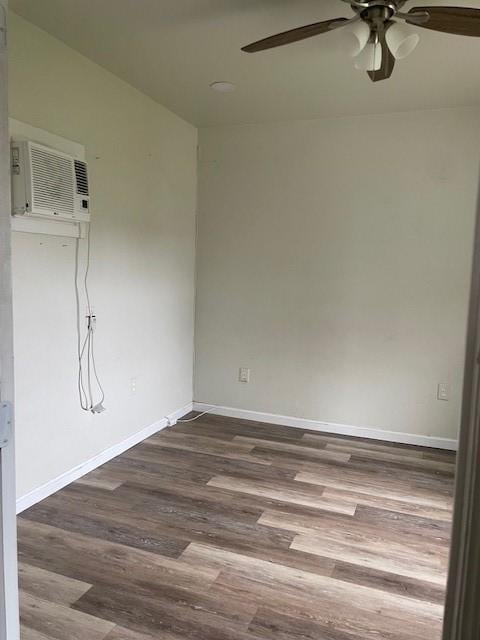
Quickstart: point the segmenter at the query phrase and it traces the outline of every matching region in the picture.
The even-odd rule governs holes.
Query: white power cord
[[[175,424],[180,423],[187,423],[192,422],[197,420],[203,416],[213,411],[214,407],[212,407],[207,410],[191,418],[187,419],[181,419],[177,420],[173,419],[168,416],[165,416],[166,421],[168,426],[171,427],[175,426]]]
[[[92,313],[88,285],[88,279],[90,264],[90,227],[88,223],[86,267],[83,279],[83,285],[87,308],[87,332],[82,342],[81,333],[81,322],[80,295],[78,283],[79,269],[79,237],[76,238],[75,255],[75,290],[77,321],[76,325],[77,331],[78,384],[79,399],[82,410],[97,414],[106,410],[103,404],[105,395],[97,373],[94,349],[94,335],[96,323],[96,316]],[[101,398],[96,401],[93,386],[96,386]]]
[[[195,421],[201,417],[213,411],[213,407],[211,407],[211,408],[189,419],[183,419],[177,420],[177,423],[187,423]]]

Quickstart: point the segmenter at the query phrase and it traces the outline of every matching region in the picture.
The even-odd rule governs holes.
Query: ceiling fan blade
[[[409,14],[401,12],[398,12],[395,14],[395,18],[405,20],[409,22],[409,24],[420,26],[430,20],[430,16],[427,11],[420,13],[417,8],[414,14]]]
[[[359,19],[357,17],[350,19],[341,17],[334,19],[316,23],[297,28],[284,32],[272,36],[253,43],[242,48],[242,51],[250,53],[256,52],[288,44],[322,34],[343,26]]]
[[[395,66],[395,59],[388,46],[386,40],[386,32],[383,28],[379,33],[379,41],[382,51],[382,61],[381,68],[377,71],[369,71],[367,72],[371,80],[374,82],[385,80],[391,77]]]
[[[452,34],[469,36],[480,37],[480,9],[469,8],[465,7],[423,6],[413,8],[407,13],[406,21],[417,26],[428,29]],[[427,21],[420,23],[409,20],[407,15],[412,14],[420,13],[427,12],[430,16]]]

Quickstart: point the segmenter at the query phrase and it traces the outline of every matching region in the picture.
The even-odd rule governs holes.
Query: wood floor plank
[[[214,581],[217,576],[216,572],[193,567],[188,567],[176,560],[83,535],[70,532],[66,536],[65,531],[53,526],[32,522],[20,517],[18,524],[19,536],[19,556],[21,561],[35,566],[71,577],[90,584],[127,584],[139,590],[151,581],[154,585],[158,580],[175,580],[176,584],[202,588]]]
[[[296,480],[303,483],[360,493],[419,505],[428,506],[439,509],[450,510],[452,506],[452,499],[447,496],[439,495],[440,492],[433,487],[431,489],[415,488],[413,483],[397,481],[387,477],[382,477],[383,483],[378,482],[376,478],[372,480],[367,471],[360,471],[349,469],[337,469],[319,463],[315,473],[307,472],[299,472],[296,476]]]
[[[301,439],[303,444],[316,447],[325,447],[330,444],[363,450],[392,453],[399,453],[407,457],[417,457],[422,458],[424,454],[424,450],[419,447],[390,443],[373,440],[369,440],[362,438],[353,438],[344,436],[320,433],[304,433]]]
[[[415,616],[414,628],[418,638],[431,640],[432,629],[440,629],[443,611],[440,605],[383,592],[379,601],[379,591],[363,586],[344,582],[325,576],[318,576],[305,572],[289,570],[277,564],[263,562],[237,554],[215,548],[192,544],[181,557],[195,566],[203,566],[213,569],[220,569],[221,573],[214,586],[220,581],[236,587],[245,597],[258,592],[263,600],[269,600],[276,610],[301,610],[305,616],[315,615],[320,625],[329,625],[340,632],[356,632],[360,638],[376,639],[389,631],[391,639],[400,637],[391,632],[397,627],[399,620],[404,620],[406,628],[410,625],[411,616]],[[375,615],[378,611],[379,602],[381,603],[382,616]],[[319,598],[323,604],[319,608]]]
[[[30,628],[22,624],[20,626],[20,640],[53,640],[51,636],[47,636],[43,634],[36,630]]]
[[[167,638],[173,638],[194,640],[245,640],[248,627],[248,623],[243,619],[240,621],[223,613],[221,603],[217,602],[214,608],[192,605],[187,602],[167,603],[155,596],[140,596],[128,592],[121,588],[94,588],[74,605],[79,611],[100,615],[105,619],[114,621],[135,631],[145,634],[158,633],[161,639],[165,633]],[[247,603],[244,603],[244,612],[250,617]]]
[[[383,495],[375,495],[365,492],[358,492],[363,488],[358,486],[352,490],[335,488],[332,486],[326,486],[323,493],[325,498],[342,502],[350,502],[358,507],[360,505],[406,515],[411,515],[446,523],[450,523],[452,518],[452,511],[451,507],[447,508],[439,507],[426,504],[422,501],[403,501],[402,497],[397,496],[390,498]],[[413,489],[411,496],[415,495]]]
[[[326,517],[314,519],[266,511],[259,520],[259,524],[295,531],[299,534],[293,541],[291,548],[296,550],[371,569],[436,585],[445,586],[449,551],[447,545],[430,543],[425,547],[425,538],[414,536],[402,536],[400,531],[398,537],[394,538],[392,529],[383,530],[364,522],[362,527],[357,521],[353,534],[351,519],[330,518]]]
[[[340,501],[327,499],[322,496],[323,490],[316,491],[311,491],[308,485],[302,486],[298,481],[297,486],[287,487],[279,487],[270,483],[246,480],[224,476],[216,476],[206,484],[212,486],[227,489],[233,492],[248,493],[248,494],[271,498],[319,509],[322,509],[344,514],[353,515],[355,511],[355,505],[346,503]]]
[[[185,468],[187,475],[201,473],[202,476],[207,474],[211,477],[218,474],[227,473],[249,477],[263,477],[293,479],[295,472],[288,469],[273,468],[269,465],[263,465],[242,456],[236,458],[216,455],[211,453],[198,452],[170,447],[162,448],[160,444],[152,445],[148,441],[128,451],[118,459],[109,463],[109,469],[112,464],[123,465],[129,465],[129,461],[143,462],[155,465],[164,464],[168,465],[166,476],[181,478],[181,471]],[[175,475],[169,473],[170,469],[175,469]],[[162,475],[161,470],[157,475]]]
[[[400,545],[406,549],[431,549],[442,556],[449,553],[448,527],[442,528],[444,523],[406,515],[359,506],[354,517],[326,512],[316,512],[316,514],[289,513],[278,510],[267,510],[263,512],[257,523],[272,527],[278,527],[282,529],[309,536],[320,536],[333,537],[340,540],[346,536],[357,537],[361,539],[383,537],[387,544],[391,541]]]
[[[355,528],[368,524],[368,526],[382,531],[395,539],[403,540],[416,539],[421,546],[441,545],[449,549],[451,537],[451,522],[438,520],[418,515],[406,514],[400,512],[359,504],[355,513],[356,522]]]
[[[248,603],[241,599],[233,597],[226,600],[220,600],[211,595],[208,589],[203,590],[181,587],[166,583],[158,583],[149,587],[148,592],[132,594],[121,586],[92,588],[73,605],[75,609],[83,611],[92,611],[98,606],[113,610],[116,606],[126,611],[129,619],[133,618],[138,621],[142,617],[141,624],[135,624],[134,628],[153,632],[157,629],[175,633],[180,625],[166,625],[159,627],[145,624],[145,611],[154,612],[165,620],[177,620],[187,623],[188,628],[203,626],[223,628],[227,626],[233,630],[246,630],[257,610],[256,605]],[[133,595],[137,595],[142,604],[134,601],[129,603],[128,598]],[[119,622],[122,618],[116,618]]]
[[[157,478],[174,485],[178,482],[188,481],[204,485],[215,473],[215,462],[220,463],[218,468],[224,468],[225,461],[220,458],[209,456],[195,456],[195,464],[192,464],[192,457],[181,451],[170,449],[161,450],[157,447],[152,447],[146,441],[105,464],[104,467],[110,474],[123,482],[127,480],[136,479],[155,485]],[[249,468],[256,469],[259,467],[235,461],[235,467],[238,463],[241,469],[245,465]],[[206,460],[211,460],[213,464],[213,469],[207,466]]]
[[[257,446],[252,451],[250,455],[256,459],[269,464],[277,468],[282,468],[294,470],[297,472],[304,471],[315,473],[319,462],[329,465],[330,464],[337,466],[348,466],[347,463],[350,462],[351,456],[346,456],[343,453],[341,458],[334,458],[325,450],[320,450],[323,454],[322,458],[315,456],[308,457],[302,453],[298,454],[291,452],[276,450],[272,450],[266,447],[261,447]]]
[[[291,533],[273,528],[258,526],[257,521],[261,512],[243,507],[237,508],[231,500],[229,508],[214,509],[211,502],[204,500],[199,502],[187,496],[172,495],[147,487],[125,485],[112,496],[107,497],[92,488],[81,492],[76,488],[72,487],[54,500],[49,501],[51,505],[39,505],[24,516],[37,522],[49,523],[68,530],[78,532],[84,525],[78,514],[79,507],[88,521],[101,505],[104,509],[110,508],[110,522],[112,531],[106,537],[111,541],[146,550],[151,550],[164,555],[172,548],[174,557],[178,557],[178,548],[184,549],[192,540],[199,542],[214,542],[222,547],[227,546],[246,552],[260,549],[265,554],[272,554],[282,549],[288,549],[294,537]],[[122,511],[123,505],[133,505],[126,511]],[[90,534],[97,530],[92,528]],[[124,530],[129,532],[127,537]]]
[[[199,453],[203,453],[222,457],[234,460],[242,460],[250,463],[269,466],[271,463],[249,455],[254,445],[232,441],[228,442],[210,437],[171,432],[154,436],[149,441],[149,445]]]
[[[186,522],[191,519],[194,523],[204,522],[210,519],[220,526],[222,521],[245,522],[255,523],[263,508],[253,502],[232,502],[231,495],[208,489],[204,486],[186,481],[173,484],[167,479],[158,478],[156,483],[129,481],[123,483],[121,487],[112,494],[105,495],[94,488],[81,489],[73,485],[49,502],[64,507],[70,503],[74,506],[79,506],[94,510],[97,505],[110,509],[110,516],[121,516],[121,521],[132,523],[132,508],[136,517],[145,517],[142,527],[150,520],[154,524],[166,524],[169,518],[182,518]]]
[[[263,450],[284,452],[292,455],[296,458],[297,456],[305,461],[315,462],[317,460],[327,460],[341,463],[345,463],[349,461],[351,456],[350,452],[330,450],[326,448],[313,449],[309,447],[301,446],[295,442],[284,442],[266,441],[261,439],[242,436],[234,436],[234,442],[250,444],[254,448]]]
[[[220,427],[209,422],[209,417],[205,418],[198,418],[194,422],[186,423],[179,421],[176,425],[165,430],[165,433],[172,431],[176,433],[183,433],[197,435],[201,435],[232,442],[239,429],[236,430]]]
[[[253,633],[257,633],[266,640],[357,640],[359,636],[355,633],[344,632],[334,628],[330,625],[319,625],[317,621],[312,620],[308,617],[300,617],[279,612],[267,607],[261,607],[251,624],[249,628]]]
[[[422,449],[422,457],[426,459],[442,461],[451,463],[455,465],[456,463],[456,452],[450,450],[428,449]]]
[[[92,585],[84,582],[45,570],[35,566],[19,562],[18,568],[19,586],[20,590],[32,596],[38,597],[56,604],[67,605],[71,605],[90,589]]]
[[[105,640],[178,640],[178,637],[172,635],[167,633],[162,633],[157,630],[154,635],[141,633],[132,630],[118,625],[116,625],[112,631],[106,636]]]
[[[455,471],[455,465],[453,461],[449,462],[427,458],[420,456],[405,455],[391,451],[388,452],[365,449],[360,449],[347,445],[329,444],[326,445],[326,451],[342,453],[349,455],[355,459],[381,461],[399,465],[407,469],[426,469],[436,471],[442,471],[453,475]]]
[[[380,488],[390,488],[396,491],[401,491],[415,495],[430,495],[444,497],[451,504],[453,488],[452,476],[441,471],[413,468],[407,465],[403,467],[385,461],[362,458],[360,456],[352,455],[348,464],[342,465],[327,464],[319,460],[316,468],[320,474],[324,471],[334,477],[342,476],[342,470],[346,470],[345,479],[355,482],[361,482],[367,489],[369,485]],[[313,471],[314,476],[317,471]]]
[[[333,605],[326,597],[319,596],[317,591],[313,590],[310,597],[305,593],[283,593],[275,590],[273,585],[259,582],[227,572],[222,572],[211,588],[211,594],[215,593],[220,598],[228,598],[231,594],[240,595],[247,601],[256,603],[260,609],[265,606],[275,614],[280,614],[292,617],[301,629],[305,621],[310,621],[316,630],[316,638],[342,638],[350,633],[355,640],[419,640],[436,640],[441,638],[441,616],[433,620],[405,612],[402,608],[393,607],[392,610],[383,608],[383,591],[377,591],[373,599],[365,599],[365,607],[361,608],[361,603],[356,602],[351,606],[350,595],[345,591],[342,606]],[[441,605],[437,605],[440,612],[444,609]],[[255,624],[255,617],[250,628]],[[330,595],[330,589],[325,591]]]
[[[205,450],[221,454],[237,453],[241,454],[248,453],[253,449],[254,445],[245,441],[235,439],[225,440],[214,435],[200,435],[193,431],[189,433],[182,433],[174,429],[170,429],[154,435],[148,440],[148,444],[165,446],[165,442],[171,442],[176,444],[180,448],[183,444],[186,450],[201,453]]]
[[[319,511],[295,505],[247,495],[237,494],[233,502],[231,492],[211,487],[205,493],[205,488],[189,483],[169,485],[167,493],[163,493],[160,488],[152,489],[151,483],[141,486],[126,483],[121,491],[107,496],[93,488],[86,489],[72,485],[24,514],[24,518],[57,526],[62,529],[84,532],[83,516],[87,521],[108,511],[108,521],[112,530],[105,538],[115,542],[118,530],[127,527],[132,537],[132,526],[142,534],[139,539],[131,541],[122,535],[121,543],[173,557],[178,557],[178,548],[184,549],[191,541],[202,543],[214,542],[222,547],[234,548],[255,557],[277,559],[287,565],[322,574],[331,573],[333,566],[331,559],[323,559],[300,552],[282,553],[291,543],[295,534],[280,532],[278,538],[273,528],[255,526],[264,509],[294,514],[300,513],[313,517]],[[162,541],[160,546],[152,545],[152,541]],[[256,527],[245,529],[245,522]],[[132,503],[136,515],[132,519]],[[90,534],[98,535],[97,530],[91,530]],[[217,509],[212,509],[212,505],[217,505]],[[175,547],[170,547],[172,540]]]
[[[445,590],[444,585],[438,585],[400,575],[390,573],[384,570],[374,569],[337,560],[334,567],[331,577],[339,580],[370,587],[379,591],[380,593],[384,591],[395,594],[409,597],[413,599],[422,600],[443,606],[445,601]]]
[[[277,589],[277,594],[286,593],[293,594],[306,593],[315,585],[324,585],[326,576],[317,574],[307,571],[300,570],[280,564],[248,556],[227,550],[202,544],[192,543],[181,556],[180,561],[189,566],[198,567],[204,567],[214,571],[245,577],[252,581],[268,585]]]
[[[71,607],[62,606],[21,592],[20,597],[20,613],[22,625],[37,633],[41,634],[52,640],[103,640],[114,627],[113,623],[101,618],[77,611]]]
[[[215,433],[229,434],[265,438],[270,441],[277,440],[291,441],[300,440],[307,431],[297,429],[293,429],[289,427],[248,420],[238,420],[211,414],[201,418],[193,423],[185,425],[180,424],[179,431],[183,426],[187,428],[188,432],[195,432],[196,429],[206,428],[215,430]]]
[[[231,490],[209,485],[206,489],[207,482],[214,476],[210,475],[205,481],[199,482],[178,479],[174,482],[162,476],[160,466],[156,465],[159,474],[155,476],[149,473],[142,477],[141,472],[130,477],[127,470],[124,480],[128,477],[125,486],[133,486],[150,490],[155,490],[172,497],[170,499],[180,502],[187,497],[202,505],[204,501],[217,503],[218,507],[224,508],[228,511],[233,505],[243,510],[244,516],[248,511],[252,516],[252,521],[258,519],[262,511],[268,509],[279,510],[294,513],[300,512],[307,515],[315,513],[315,508],[284,501],[278,497],[271,498],[248,493],[241,493],[235,492],[234,497]],[[269,467],[262,467],[262,474],[248,474],[243,468],[240,472],[237,467],[238,462],[234,461],[231,471],[233,478],[248,479],[261,481],[269,481],[278,486],[286,486],[293,489],[299,488],[294,480],[295,472]],[[150,463],[129,459],[122,462],[118,461],[119,466],[130,468],[132,464],[139,468],[145,464],[150,468]],[[70,488],[66,488],[63,493],[67,493]],[[221,471],[229,469],[222,466]],[[190,463],[195,466],[195,459]],[[347,512],[353,512],[350,507]],[[346,500],[351,504],[352,500]]]
[[[97,487],[108,491],[112,491],[119,487],[122,483],[122,480],[104,468],[100,468],[89,473],[76,481],[77,484]]]
[[[185,511],[188,518],[195,517],[196,512],[204,521],[207,514],[224,516],[230,514],[243,520],[255,522],[261,514],[262,510],[273,504],[273,501],[264,501],[241,495],[233,502],[231,492],[213,487],[204,488],[211,476],[200,482],[193,482],[189,479],[178,479],[173,483],[169,477],[165,478],[161,473],[161,466],[157,465],[157,476],[152,472],[150,463],[129,459],[121,467],[125,485],[122,490],[106,497],[95,491],[80,490],[73,485],[49,499],[49,504],[59,503],[59,507],[69,502],[86,508],[88,514],[92,508],[97,514],[100,509],[107,510],[110,518],[120,516],[122,523],[127,517],[127,523],[132,522],[131,514],[132,504],[125,495],[122,499],[122,494],[137,489],[144,495],[145,502],[139,505],[135,495],[136,520],[138,521],[140,509],[147,511],[148,518],[154,520],[148,499],[149,492],[154,491],[154,513],[165,517],[162,521],[164,525],[169,515]],[[148,467],[149,473],[141,471],[146,463]],[[131,475],[129,471],[133,464],[135,473]],[[149,524],[140,520],[142,527]],[[129,494],[130,500],[135,499]]]
[[[362,472],[373,473],[373,477],[390,476],[398,480],[408,478],[409,482],[412,487],[417,486],[420,488],[424,487],[430,489],[434,488],[435,492],[452,498],[451,492],[452,488],[452,479],[454,475],[453,470],[431,469],[419,467],[415,462],[411,463],[411,458],[405,458],[405,463],[394,461],[377,460],[359,455],[352,455],[348,465],[350,469]],[[404,473],[408,471],[407,477]]]
[[[440,640],[451,529],[454,457],[452,453],[364,439],[356,439],[250,421],[208,415],[161,432],[21,514],[18,526],[23,640],[293,640]]]
[[[379,536],[363,537],[357,534],[353,536],[343,535],[339,533],[335,536],[299,534],[292,543],[291,548],[308,553],[343,561],[363,567],[386,571],[390,573],[412,578],[437,585],[446,586],[446,575],[448,567],[448,552],[441,555],[438,548],[429,548],[425,550],[413,549],[407,545],[386,540]]]
[[[117,514],[111,514],[107,517],[98,511],[98,500],[96,508],[88,510],[83,503],[83,509],[80,511],[59,496],[55,501],[51,501],[47,504],[40,504],[30,509],[24,518],[32,521],[52,525],[64,530],[85,535],[172,558],[178,558],[188,543],[177,538],[172,531],[170,535],[163,535],[158,531],[148,529],[137,520],[132,521],[131,515],[123,518]],[[61,503],[61,508],[54,506]],[[107,503],[106,507],[112,506]]]

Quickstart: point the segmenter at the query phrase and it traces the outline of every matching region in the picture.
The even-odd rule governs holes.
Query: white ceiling
[[[229,123],[248,123],[384,112],[450,106],[462,106],[480,102],[480,39],[441,34],[419,29],[422,37],[417,49],[408,59],[398,62],[392,79],[373,85],[366,74],[355,70],[351,61],[341,49],[338,31],[258,54],[245,54],[240,51],[241,46],[277,32],[329,18],[351,15],[350,7],[336,0],[9,0],[13,10],[128,82],[192,123],[201,126]],[[227,79],[238,86],[233,94],[218,94],[209,89],[209,83]],[[458,0],[458,4],[480,8],[480,0]],[[456,0],[432,0],[430,4],[443,5],[457,4]],[[423,4],[420,0],[408,2],[407,8]]]

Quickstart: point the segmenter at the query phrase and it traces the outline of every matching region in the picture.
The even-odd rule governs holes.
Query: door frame
[[[451,553],[443,640],[478,640],[480,636],[480,497],[480,203],[479,199],[475,236],[467,338],[461,427],[456,478],[455,503]],[[3,44],[4,33],[0,31],[0,195],[0,306],[0,401],[8,404],[11,411],[11,430],[7,445],[0,449],[0,640],[19,640],[19,617],[15,493],[15,468],[13,410],[14,395],[13,374],[13,335],[11,273],[10,182],[9,158],[7,48]],[[8,0],[0,0],[0,25],[7,13]]]
[[[456,474],[455,503],[451,546],[450,567],[447,591],[443,640],[478,640],[480,636],[480,429],[480,194],[479,194],[474,244],[467,336],[461,423]]]
[[[7,20],[8,0],[0,0],[0,192],[2,196],[0,200],[0,420],[0,429],[1,441],[4,446],[0,446],[0,640],[19,640],[19,619],[16,520],[15,463],[13,417],[14,388],[13,367],[13,330],[12,307],[11,260],[10,153],[10,147],[8,127],[8,72],[7,49]]]

